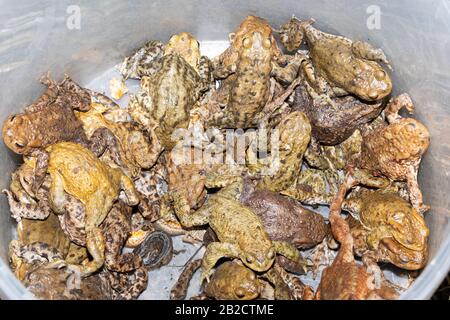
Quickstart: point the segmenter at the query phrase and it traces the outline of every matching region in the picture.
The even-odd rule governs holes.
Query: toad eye
[[[379,70],[375,72],[375,75],[374,75],[377,80],[380,81],[384,79],[386,75],[385,71],[381,70]]]
[[[240,287],[236,289],[235,292],[236,296],[239,298],[243,298],[245,295],[245,290],[242,288]]]
[[[391,219],[397,223],[401,223],[404,219],[405,215],[403,212],[398,212],[394,213],[391,217]]]
[[[251,38],[246,38],[243,40],[243,44],[244,48],[249,49],[251,47],[252,43],[250,39]]]
[[[18,142],[15,142],[14,145],[19,149],[23,149],[21,148],[25,147],[25,145]]]
[[[266,48],[270,48],[272,44],[270,39],[265,39],[263,42],[263,46]]]
[[[246,262],[250,264],[254,262],[256,260],[251,256],[246,256]]]

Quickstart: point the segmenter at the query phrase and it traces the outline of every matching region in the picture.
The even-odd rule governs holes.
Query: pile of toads
[[[167,43],[150,41],[126,58],[118,69],[124,79],[112,81],[112,98],[82,87],[67,76],[59,84],[46,75],[40,80],[48,89],[22,112],[8,117],[3,126],[3,140],[10,149],[23,157],[23,163],[13,172],[9,189],[5,189],[12,217],[17,221],[17,238],[10,243],[10,264],[16,275],[32,293],[42,299],[136,299],[148,287],[148,271],[167,265],[173,258],[172,237],[182,235],[184,241],[206,247],[202,258],[187,261],[170,294],[170,299],[185,299],[190,281],[197,269],[201,269],[202,292],[195,299],[394,299],[405,289],[387,279],[381,267],[407,272],[423,269],[427,261],[427,241],[429,233],[423,215],[429,208],[423,201],[417,178],[420,161],[431,141],[427,128],[417,120],[398,115],[403,108],[412,113],[415,107],[407,93],[391,98],[392,82],[386,69],[391,68],[383,52],[367,43],[323,32],[314,27],[314,20],[299,20],[294,17],[276,31],[262,18],[249,15],[229,37],[230,45],[223,53],[211,59],[201,55],[198,41],[187,32],[173,35]],[[139,91],[129,95],[128,108],[121,108],[115,101],[128,92],[125,83],[130,78],[140,81]],[[306,285],[301,278],[321,274],[319,286]],[[328,205],[325,215],[313,210]],[[286,50],[281,50],[275,39],[276,34]],[[276,143],[264,147],[262,140]]]

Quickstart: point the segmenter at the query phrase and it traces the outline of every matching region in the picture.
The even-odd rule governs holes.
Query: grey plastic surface
[[[95,79],[121,61],[122,57],[148,39],[166,40],[171,34],[187,30],[212,49],[217,48],[213,43],[227,39],[227,35],[248,14],[259,15],[269,20],[276,28],[293,14],[300,18],[315,17],[317,26],[327,31],[342,34],[354,39],[365,40],[383,48],[394,67],[394,92],[409,92],[417,107],[415,116],[428,126],[432,135],[432,142],[423,162],[419,178],[427,204],[432,204],[432,210],[425,215],[430,231],[430,262],[413,285],[401,298],[406,299],[428,299],[450,268],[450,90],[450,2],[446,0],[388,1],[362,0],[328,1],[286,0],[244,1],[230,0],[174,1],[115,0],[103,1],[2,1],[0,15],[0,122],[11,113],[22,109],[40,95],[43,89],[37,80],[49,70],[55,78],[61,79],[65,71],[84,86],[93,83]],[[0,197],[0,297],[4,299],[33,298],[14,277],[8,267],[7,258],[8,243],[13,236],[14,224],[10,217],[5,197]],[[2,143],[0,147],[0,188],[6,187],[9,181],[9,174],[16,166],[19,160]],[[80,11],[79,30],[73,18],[79,7]]]

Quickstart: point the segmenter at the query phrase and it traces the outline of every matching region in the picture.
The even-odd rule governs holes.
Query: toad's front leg
[[[407,93],[404,93],[391,99],[385,109],[385,114],[387,121],[391,124],[399,122],[402,117],[399,113],[404,107],[411,115],[414,111],[415,107],[410,97]]]
[[[301,70],[307,81],[307,84],[313,86],[310,88],[307,87],[308,91],[313,98],[316,98],[315,95],[325,95],[330,92],[330,87],[327,81],[321,76],[317,75],[314,67],[308,54],[303,51],[298,51],[296,57],[301,63]],[[319,92],[317,93],[314,92]]]
[[[273,62],[272,65],[272,70],[271,75],[276,79],[281,82],[284,83],[290,83],[296,79],[300,68],[304,60],[302,57],[297,56],[291,60],[288,64],[288,65],[284,67],[280,67],[279,65]]]
[[[356,56],[363,59],[379,62],[385,63],[387,67],[392,71],[393,69],[388,60],[385,54],[382,49],[373,47],[372,45],[366,42],[362,41],[356,41],[354,42],[353,42],[351,47],[352,49],[352,53]]]
[[[132,206],[138,205],[140,201],[140,195],[136,189],[133,182],[129,177],[124,174],[123,173],[120,177],[120,186],[121,188],[124,192],[126,196],[126,201],[125,201],[127,205]]]
[[[236,64],[232,63],[231,64],[225,65],[218,65],[214,67],[213,76],[216,79],[222,79],[226,78],[232,74],[236,72],[237,66]]]
[[[239,249],[234,245],[229,243],[213,242],[208,245],[208,246],[203,257],[202,262],[202,273],[200,279],[201,283],[206,279],[209,283],[209,278],[212,273],[213,268],[219,259],[224,258],[239,258]]]
[[[392,231],[389,227],[385,226],[378,226],[370,231],[367,235],[366,238],[366,242],[370,249],[374,250],[378,250],[379,244],[382,239],[391,238],[392,238]]]
[[[275,249],[276,253],[277,253],[291,260],[292,260],[300,265],[302,265],[305,273],[307,272],[307,267],[312,265],[302,257],[299,252],[295,247],[288,243],[283,241],[273,241],[273,245]]]

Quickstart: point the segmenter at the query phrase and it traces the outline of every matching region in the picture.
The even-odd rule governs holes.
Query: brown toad
[[[355,260],[353,252],[354,248],[354,242],[347,221],[340,215],[341,211],[341,206],[347,192],[356,182],[349,173],[347,175],[330,207],[330,214],[329,218],[333,235],[336,240],[340,243],[340,249],[335,259],[331,265],[324,269],[318,289],[316,293],[316,299],[321,300],[352,300],[375,299],[384,298],[389,299],[393,299],[397,297],[398,293],[392,285],[384,279],[382,272],[376,264],[371,259],[364,259],[364,265],[358,264]]]
[[[159,62],[160,66],[156,72],[150,76],[143,77],[141,81],[141,90],[136,96],[131,98],[128,108],[132,118],[150,131],[154,129],[162,144],[167,149],[171,149],[175,144],[172,135],[176,129],[187,129],[189,122],[191,110],[198,101],[203,93],[208,90],[211,82],[210,78],[209,61],[205,56],[198,60],[191,58],[199,53],[198,41],[191,35],[187,33],[180,34],[172,36],[166,48],[171,52],[162,56]],[[192,65],[188,62],[199,64]]]
[[[176,152],[171,152],[171,154],[166,156],[166,166],[168,173],[168,192],[177,192],[177,195],[185,198],[190,208],[195,209],[201,206],[206,199],[205,178],[205,164],[187,163],[179,162],[180,160]],[[192,154],[195,151],[191,151]],[[189,188],[185,187],[189,186]]]
[[[49,204],[48,195],[50,187],[50,179],[46,179],[35,195],[31,191],[34,171],[32,166],[28,163],[24,163],[21,167],[12,174],[12,181],[10,186],[10,190],[3,190],[7,195],[12,215],[18,222],[17,228],[18,240],[11,240],[9,254],[12,268],[15,272],[17,277],[22,280],[27,273],[39,267],[44,264],[59,266],[61,261],[65,260],[70,263],[81,263],[87,256],[87,252],[70,241],[64,231],[61,227],[57,217],[52,211]]]
[[[231,46],[215,60],[214,77],[220,79],[224,79],[213,100],[220,106],[224,106],[224,110],[218,110],[211,116],[210,123],[221,127],[244,128],[255,125],[264,107],[269,101],[270,96],[271,76],[286,83],[292,82],[296,77],[300,63],[295,58],[285,67],[281,67],[279,63],[284,58],[281,53],[272,34],[272,29],[268,22],[261,18],[248,15],[235,32],[230,35]]]
[[[103,95],[81,87],[66,75],[63,81],[58,84],[47,75],[40,81],[48,86],[46,92],[23,112],[9,117],[5,122],[3,128],[3,137],[6,145],[16,153],[30,155],[52,144],[64,141],[70,141],[82,144],[99,156],[108,150],[117,164],[122,163],[118,150],[117,141],[113,134],[106,127],[100,128],[92,133],[89,140],[83,129],[83,124],[75,115],[74,110],[85,111],[90,110],[91,100],[98,101],[108,99]]]
[[[42,267],[29,273],[24,280],[23,283],[37,298],[47,300],[125,300],[136,299],[139,295],[141,291],[135,290],[137,286],[143,287],[141,282],[137,281],[131,284],[125,279],[123,274],[113,274],[107,271],[97,273],[85,278],[81,278],[76,275],[67,272],[63,269],[58,269]]]
[[[113,206],[102,223],[98,226],[101,228],[105,241],[104,254],[104,265],[108,273],[109,279],[114,290],[118,292],[121,299],[136,299],[147,286],[147,271],[140,256],[132,252],[122,253],[123,247],[127,240],[131,232],[131,208],[119,200]],[[62,227],[72,240],[81,246],[85,247],[87,243],[85,221],[85,208],[81,202],[69,195],[66,195],[65,213],[59,216]],[[62,265],[69,264],[69,269],[74,269],[70,265],[71,261],[66,260]],[[128,276],[133,275],[133,280],[131,283]],[[86,263],[86,259],[82,264]]]
[[[47,86],[47,89],[39,99],[25,109],[24,112],[10,116],[4,123],[3,128],[3,138],[6,144],[10,149],[19,154],[29,154],[35,149],[40,148],[44,148],[48,145],[62,141],[73,141],[84,142],[86,138],[82,127],[82,123],[77,119],[74,113],[73,109],[84,110],[90,109],[91,95],[66,75],[63,81],[59,84],[53,81],[48,74],[42,78],[41,82]]]
[[[181,223],[185,227],[201,226],[208,224],[215,232],[220,242],[213,242],[208,245],[202,263],[202,280],[210,277],[212,269],[219,259],[223,257],[232,258],[239,258],[246,266],[255,271],[262,272],[268,270],[272,265],[278,253],[298,262],[303,263],[298,250],[286,242],[271,241],[260,218],[251,210],[239,203],[238,199],[243,189],[243,182],[236,182],[224,188],[212,195],[202,207],[193,213],[188,213],[183,207],[183,203],[174,203],[175,211]]]
[[[292,108],[305,113],[308,117],[311,123],[312,129],[312,137],[320,144],[333,146],[341,143],[350,137],[356,129],[360,128],[374,119],[380,114],[384,105],[380,102],[364,102],[350,95],[343,97],[336,97],[331,99],[332,103],[326,100],[316,98],[310,94],[312,89],[308,88],[308,84],[304,82],[296,88]]]
[[[316,213],[301,206],[294,200],[268,190],[257,190],[247,195],[243,195],[240,200],[261,218],[267,232],[272,240],[277,241],[285,241],[300,249],[310,248],[322,242],[329,231],[324,219],[321,215]]]
[[[309,52],[314,68],[317,73],[317,77],[309,72],[309,80],[315,83],[323,94],[328,89],[331,95],[335,94],[342,95],[346,93],[354,94],[366,101],[374,101],[379,100],[389,95],[392,89],[392,83],[390,78],[386,71],[376,62],[379,61],[389,65],[385,56],[381,49],[376,49],[368,43],[360,41],[353,42],[347,38],[326,33],[317,29],[312,26],[314,20],[300,21],[294,17],[282,28],[284,32],[281,37],[282,41],[288,44],[288,47],[292,48],[292,33],[286,31],[296,30],[303,34],[299,39],[304,37],[309,47]]]
[[[183,240],[187,242],[198,242],[202,236],[202,230],[185,230],[178,221],[173,210],[172,201],[172,197],[178,198],[177,202],[185,202],[187,210],[195,209],[202,205],[206,198],[205,179],[205,175],[202,164],[179,163],[178,154],[175,149],[168,153],[164,153],[159,159],[156,165],[149,172],[144,172],[139,179],[135,181],[135,185],[143,197],[139,206],[146,219],[152,219],[155,228],[166,232],[172,235],[184,235]],[[187,190],[186,185],[192,186]]]
[[[357,221],[351,221],[351,232],[355,242],[355,252],[359,255],[369,255],[378,261],[390,262],[398,267],[409,270],[415,270],[423,268],[426,263],[428,255],[428,249],[427,240],[429,231],[422,216],[405,200],[396,194],[379,190],[363,190],[353,193],[344,201],[343,208],[353,214]]]
[[[134,183],[136,190],[141,194],[141,199],[138,207],[142,217],[151,222],[154,222],[160,218],[160,212],[164,196],[168,190],[167,179],[168,181],[168,173],[165,164],[162,160],[165,160],[165,154],[162,154],[160,158],[154,166],[149,170],[144,170],[135,178]]]
[[[423,204],[422,194],[417,179],[417,175],[421,159],[430,144],[430,134],[427,128],[420,122],[412,118],[403,118],[397,113],[404,107],[410,112],[414,111],[414,106],[408,94],[403,94],[392,99],[386,108],[385,112],[389,125],[385,125],[369,131],[364,135],[359,160],[358,167],[369,170],[375,176],[384,176],[393,181],[404,181],[407,183],[410,200],[416,210],[422,213],[428,210],[429,206]]]
[[[68,200],[69,196],[81,202],[85,216],[84,221],[84,229],[86,236],[86,246],[93,259],[79,266],[70,266],[74,269],[78,269],[85,276],[97,271],[104,263],[105,238],[99,226],[103,222],[119,196],[119,192],[123,190],[130,205],[136,205],[139,201],[137,193],[131,180],[119,169],[110,167],[102,162],[89,150],[78,144],[70,142],[62,142],[48,147],[38,155],[36,168],[35,185],[39,187],[48,172],[51,178],[49,199],[52,208],[57,214],[65,213],[67,208],[78,207]],[[74,216],[80,216],[79,210],[75,210]]]

